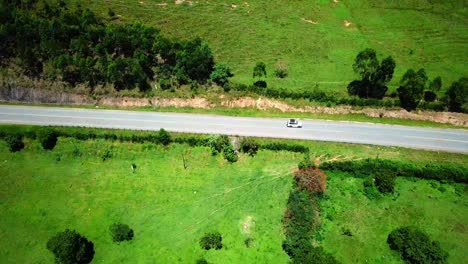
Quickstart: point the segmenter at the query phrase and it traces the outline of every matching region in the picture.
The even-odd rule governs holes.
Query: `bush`
[[[370,200],[372,200],[380,198],[381,195],[379,190],[376,187],[374,183],[374,179],[372,177],[368,177],[363,183],[364,189],[364,195]]]
[[[448,110],[452,112],[467,112],[468,110],[468,78],[464,77],[465,78],[461,78],[457,81],[453,82],[451,86],[449,88],[446,93],[447,97],[447,102]]]
[[[449,254],[441,248],[438,242],[431,241],[427,234],[413,227],[403,227],[392,231],[389,235],[387,241],[391,249],[400,252],[401,258],[409,263],[425,264],[434,263],[446,263]]]
[[[200,240],[200,245],[202,249],[208,250],[213,249],[218,250],[222,248],[223,247],[222,242],[222,237],[220,233],[216,232],[211,232],[213,233],[206,233]]]
[[[326,180],[327,176],[321,170],[311,167],[301,169],[295,172],[294,173],[294,177],[296,185],[299,190],[305,190],[311,193],[323,193],[326,188]]]
[[[128,225],[119,223],[113,223],[109,228],[112,238],[113,241],[116,242],[129,241],[133,239],[134,233],[133,231]]]
[[[52,150],[55,146],[57,142],[58,138],[58,134],[55,130],[46,128],[45,129],[41,129],[37,131],[37,135],[36,137],[42,146],[44,150]]]
[[[214,136],[210,136],[207,143],[208,143],[208,145],[212,150],[212,154],[215,155],[218,153],[222,152],[225,147],[229,145],[230,145],[229,137],[225,135],[212,135]]]
[[[210,76],[211,80],[224,88],[229,82],[229,78],[230,78],[234,76],[228,66],[224,64],[216,64],[213,71]]]
[[[161,128],[158,133],[158,139],[159,143],[165,146],[170,144],[172,140],[170,134],[165,130]]]
[[[246,153],[250,155],[251,156],[255,156],[257,152],[259,147],[257,143],[251,138],[247,137],[243,137],[240,143],[240,150],[244,153]]]
[[[259,146],[260,149],[264,149],[276,151],[281,151],[281,150],[294,152],[303,153],[308,153],[309,151],[308,147],[303,146],[298,144],[291,144],[272,142],[274,143],[269,143],[262,145]]]
[[[267,84],[266,81],[261,80],[257,80],[259,81],[254,82],[254,86],[260,88],[267,88]]]
[[[303,159],[298,165],[298,169],[300,170],[308,168],[316,168],[315,164],[314,164],[310,158],[310,156],[308,152],[306,152]]]
[[[279,78],[284,78],[288,76],[288,67],[286,63],[282,61],[279,61],[275,64],[274,69],[275,67],[274,72],[275,76]]]
[[[14,134],[10,134],[5,137],[5,140],[9,148],[10,152],[16,152],[21,150],[24,148],[23,137],[21,134],[16,133]]]
[[[388,173],[382,173],[380,174],[376,174],[375,179],[375,185],[380,192],[383,193],[392,193],[394,192],[395,180],[396,175]]]
[[[365,177],[377,174],[388,174],[396,176],[409,177],[413,177],[425,179],[432,179],[442,181],[451,181],[461,183],[468,183],[468,170],[465,166],[460,166],[444,164],[428,164],[424,166],[417,166],[410,163],[378,159],[365,159],[367,160],[353,161],[329,162],[320,164],[320,168],[323,170],[338,171],[342,171],[350,173],[356,177]]]
[[[208,264],[208,262],[203,258],[199,259],[196,261],[196,264]]]
[[[223,150],[223,155],[226,160],[231,163],[237,162],[238,158],[238,157],[232,146],[232,145],[228,144],[230,145],[226,145]]]
[[[76,263],[81,264],[90,263],[92,260],[95,252],[93,243],[73,230],[73,231],[67,229],[63,232],[59,233],[50,239],[47,243],[47,249],[53,253],[55,257],[57,263],[65,264],[69,264]]]

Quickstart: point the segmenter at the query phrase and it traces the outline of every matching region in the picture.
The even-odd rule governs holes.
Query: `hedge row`
[[[347,105],[363,107],[383,107],[387,108],[400,107],[400,101],[396,98],[387,98],[382,100],[378,99],[368,99],[356,97],[339,97],[335,95],[328,94],[323,91],[317,89],[306,91],[292,91],[281,88],[280,89],[264,88],[253,85],[235,84],[237,85],[233,85],[233,90],[245,92],[249,92],[260,95],[267,96],[265,97],[280,99],[278,98],[302,99],[306,99],[319,102],[327,103],[327,105]],[[421,102],[418,107],[420,109],[435,111],[446,111],[446,105],[442,102]]]
[[[365,177],[377,174],[387,174],[404,177],[413,177],[425,179],[432,179],[442,181],[446,181],[462,183],[468,183],[468,167],[444,164],[427,164],[423,166],[419,166],[405,162],[401,162],[379,159],[365,159],[367,160],[352,161],[330,162],[321,164],[320,168],[324,170],[334,171],[341,171],[350,173],[357,177]]]
[[[272,142],[274,143],[259,144],[259,149],[271,150],[276,151],[288,151],[300,153],[307,153],[309,152],[309,148],[302,145],[296,144],[291,144]]]

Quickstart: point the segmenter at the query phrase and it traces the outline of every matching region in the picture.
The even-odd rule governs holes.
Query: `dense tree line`
[[[116,90],[139,88],[142,92],[150,89],[149,82],[155,80],[159,82],[174,85],[194,82],[203,83],[209,79],[215,65],[213,55],[208,45],[198,38],[187,41],[171,40],[161,35],[159,30],[138,23],[128,24],[121,23],[117,24],[108,23],[88,9],[67,6],[64,1],[28,0],[0,0],[0,58],[3,63],[15,63],[29,76],[65,81],[71,84],[85,83],[92,87],[101,84],[113,84]],[[168,86],[161,85],[162,89]]]

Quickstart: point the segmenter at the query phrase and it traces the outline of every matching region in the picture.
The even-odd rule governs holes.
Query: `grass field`
[[[93,263],[194,263],[197,258],[204,257],[211,263],[287,263],[288,257],[281,248],[283,237],[282,218],[292,186],[291,175],[303,155],[286,152],[261,151],[254,157],[242,155],[237,163],[229,164],[220,156],[212,156],[209,148],[174,144],[164,147],[151,144],[124,143],[99,140],[80,141],[70,138],[61,138],[53,151],[44,151],[36,141],[27,139],[25,150],[10,154],[4,142],[0,141],[0,236],[0,258],[2,263],[52,263],[53,256],[46,248],[46,242],[53,235],[67,228],[75,229],[94,242],[96,252]],[[397,261],[399,257],[389,251],[382,239],[393,227],[413,221],[426,230],[448,250],[454,263],[464,258],[463,243],[467,241],[466,226],[467,211],[466,192],[458,186],[455,193],[454,185],[444,184],[445,192],[440,192],[439,184],[432,188],[429,181],[397,180],[397,190],[400,194],[394,202],[391,198],[368,202],[361,192],[363,181],[335,173],[329,175],[328,192],[329,199],[323,202],[321,244],[345,264],[366,259]],[[443,162],[466,165],[468,156],[464,155],[372,146],[294,140],[286,142],[303,144],[311,148],[311,157],[318,157],[321,161],[375,157],[397,160],[412,160],[416,163]],[[108,229],[113,222],[124,222],[135,230],[135,240],[118,245],[112,242]],[[205,251],[197,244],[201,236],[208,231],[219,231],[223,236],[224,249]],[[339,233],[344,225],[354,233],[352,249],[347,247],[350,241]],[[252,247],[247,248],[243,242],[249,237],[255,239]],[[108,150],[112,155],[106,160],[101,159]],[[182,155],[186,157],[187,170],[183,166]],[[133,162],[137,167],[134,173],[130,168]],[[261,142],[271,140],[257,139]]]
[[[69,139],[61,139],[53,151],[44,153],[36,142],[28,143],[28,148],[18,153],[10,154],[1,141],[0,156],[0,209],[2,213],[0,220],[0,257],[3,263],[52,263],[53,256],[45,247],[47,240],[54,234],[67,228],[75,229],[94,242],[96,253],[93,263],[194,263],[197,258],[204,256],[211,263],[269,263],[273,262],[285,263],[289,257],[282,252],[281,243],[283,239],[281,219],[291,185],[290,173],[300,158],[299,154],[260,152],[255,158],[243,157],[235,164],[229,165],[219,156],[212,157],[208,148],[191,148],[181,145],[172,145],[166,149],[148,144],[114,143],[99,141],[73,142]],[[134,241],[117,245],[112,242],[108,229],[110,224],[117,221],[128,223],[135,231]],[[199,238],[207,231],[220,231],[225,246],[222,250],[205,252],[198,245]],[[98,158],[106,150],[111,148],[114,156],[104,162]],[[255,238],[254,247],[246,248],[243,242],[248,237]],[[181,156],[184,151],[188,159],[188,169],[184,170]],[[74,143],[80,149],[81,157],[74,155]],[[132,174],[130,166],[134,162],[137,166],[136,172]]]
[[[161,29],[164,35],[186,39],[200,36],[210,44],[218,61],[229,64],[235,73],[234,81],[248,84],[252,83],[252,68],[258,60],[267,63],[268,82],[271,87],[282,87],[295,90],[310,89],[317,83],[322,90],[345,93],[347,84],[356,77],[351,69],[353,61],[357,53],[367,47],[376,49],[381,58],[391,55],[397,62],[396,72],[390,85],[393,90],[407,69],[424,67],[431,79],[440,75],[446,88],[455,80],[468,74],[468,70],[465,58],[468,50],[468,36],[466,28],[468,21],[467,2],[462,0],[422,0],[418,1],[408,0],[401,1],[367,0],[340,1],[328,0],[286,1],[208,1],[122,0],[111,1],[69,0],[92,9],[106,17],[109,9],[114,10],[121,21],[129,22],[138,20]],[[273,65],[278,61],[284,61],[289,67],[289,77],[282,79],[275,78],[273,74]]]
[[[449,253],[448,263],[466,263],[468,256],[467,250],[468,232],[467,228],[468,210],[468,199],[465,185],[443,184],[433,181],[398,178],[396,184],[396,195],[382,198],[378,200],[370,200],[363,195],[363,179],[352,178],[341,173],[329,174],[328,189],[329,199],[322,201],[322,224],[320,232],[321,241],[318,242],[343,263],[401,263],[399,255],[391,250],[386,242],[388,234],[394,229],[402,226],[413,225],[428,233],[432,239],[440,242],[442,248]],[[352,236],[343,235],[343,229],[350,229]]]

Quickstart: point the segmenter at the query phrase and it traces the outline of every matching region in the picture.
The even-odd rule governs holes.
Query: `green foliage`
[[[370,200],[372,200],[380,198],[381,196],[380,192],[375,185],[373,177],[369,177],[363,182],[364,190],[364,195]]]
[[[437,78],[432,79],[434,80],[429,84],[429,90],[435,93],[440,91],[442,87],[442,80],[440,76],[435,77]]]
[[[289,144],[285,143],[271,142],[273,143],[268,143],[259,145],[259,149],[263,149],[277,151],[288,151],[300,153],[307,153],[309,152],[309,148],[305,146],[297,144]]]
[[[258,78],[258,79],[262,78],[266,78],[267,74],[266,70],[266,66],[265,63],[261,62],[257,62],[254,68],[253,69],[253,78]]]
[[[388,236],[387,242],[392,250],[398,251],[403,259],[409,263],[422,264],[444,263],[447,261],[448,255],[440,246],[438,242],[431,241],[427,234],[413,227],[404,227],[393,230]]]
[[[361,80],[352,81],[347,87],[349,95],[356,95],[362,98],[371,98],[382,99],[388,89],[386,85],[392,78],[396,64],[392,57],[387,57],[379,64],[375,50],[369,48],[360,52],[355,59],[353,66],[354,72],[361,76]]]
[[[23,137],[22,135],[18,133],[13,133],[15,134],[10,134],[5,137],[5,140],[11,152],[16,152],[21,150],[24,148]]]
[[[210,76],[210,79],[214,82],[223,87],[227,84],[229,83],[229,78],[233,77],[234,76],[228,66],[224,64],[216,64],[213,71]]]
[[[300,170],[308,168],[316,168],[316,166],[312,160],[311,160],[309,152],[306,152],[305,151],[303,160],[298,164],[298,169]]]
[[[208,264],[208,262],[203,258],[199,259],[196,261],[196,264]]]
[[[128,225],[119,223],[113,223],[109,228],[112,238],[113,242],[117,242],[128,241],[132,240],[134,235],[134,232]]]
[[[320,164],[322,170],[350,172],[354,177],[363,177],[372,176],[376,174],[385,174],[404,177],[413,177],[425,179],[432,179],[442,181],[450,181],[462,183],[468,183],[468,169],[464,166],[444,164],[433,163],[422,166],[418,166],[411,163],[379,159],[364,159],[366,160],[352,161],[328,162]]]
[[[47,128],[45,128],[37,130],[37,134],[36,138],[40,143],[44,150],[52,150],[55,146],[57,142],[58,138],[58,134],[55,130]]]
[[[172,141],[170,134],[165,130],[161,128],[158,133],[158,140],[160,144],[165,145],[165,146],[170,144]]]
[[[59,233],[53,237],[48,240],[47,245],[47,249],[53,253],[55,257],[56,263],[65,264],[84,264],[89,263],[92,261],[94,254],[94,247],[93,243],[73,230],[74,231],[67,229],[63,232]]]
[[[241,139],[240,144],[240,150],[244,153],[246,153],[251,156],[255,156],[259,148],[259,146],[255,140],[249,137],[245,137]]]
[[[447,103],[449,111],[454,112],[467,112],[468,110],[468,78],[464,77],[462,78],[461,78],[457,81],[453,83],[452,84],[446,93],[448,99]]]
[[[375,185],[380,192],[383,193],[392,193],[394,192],[395,180],[396,175],[388,173],[376,173],[375,178]]]
[[[274,72],[275,76],[282,79],[287,77],[288,75],[288,67],[286,63],[282,61],[278,61],[275,65],[274,68],[275,66]]]
[[[434,102],[437,97],[437,94],[434,92],[429,90],[425,90],[427,91],[424,91],[424,101],[427,102]]]
[[[264,89],[267,88],[267,84],[266,81],[262,80],[258,80],[254,82],[254,86],[260,88],[260,89]]]
[[[212,150],[212,154],[215,155],[218,153],[222,152],[225,147],[230,145],[229,137],[225,135],[212,135],[214,136],[210,136],[207,143],[208,145]]]
[[[220,233],[216,232],[212,232],[210,233],[206,233],[200,240],[200,244],[201,248],[207,250],[214,249],[218,250],[222,248],[223,246],[222,241],[222,237]]]
[[[424,69],[421,68],[418,72],[413,71],[415,70],[410,69],[405,73],[400,82],[400,86],[397,90],[399,98],[401,105],[401,107],[409,111],[416,109],[422,98],[424,89],[425,89],[426,83],[428,79]]]
[[[231,144],[227,145],[223,148],[223,155],[226,160],[231,163],[237,162],[238,158],[237,154],[234,150]]]
[[[44,5],[34,5],[29,9],[23,5],[5,4],[9,19],[4,21],[0,30],[0,36],[6,52],[0,52],[0,57],[7,59],[17,58],[18,64],[23,70],[25,74],[41,78],[50,78],[65,81],[73,85],[80,83],[85,83],[93,87],[99,84],[113,84],[116,90],[133,89],[137,87],[143,92],[151,89],[148,83],[156,74],[169,79],[173,77],[182,83],[186,83],[191,80],[203,82],[208,79],[213,69],[214,61],[211,49],[199,39],[184,41],[174,41],[167,39],[160,34],[158,30],[139,23],[128,24],[124,23],[112,24],[105,24],[103,20],[88,9],[84,10],[79,6],[66,6],[65,2],[59,1],[41,2]],[[114,10],[108,9],[108,14],[112,19],[115,15]],[[166,85],[162,84],[164,90]]]

